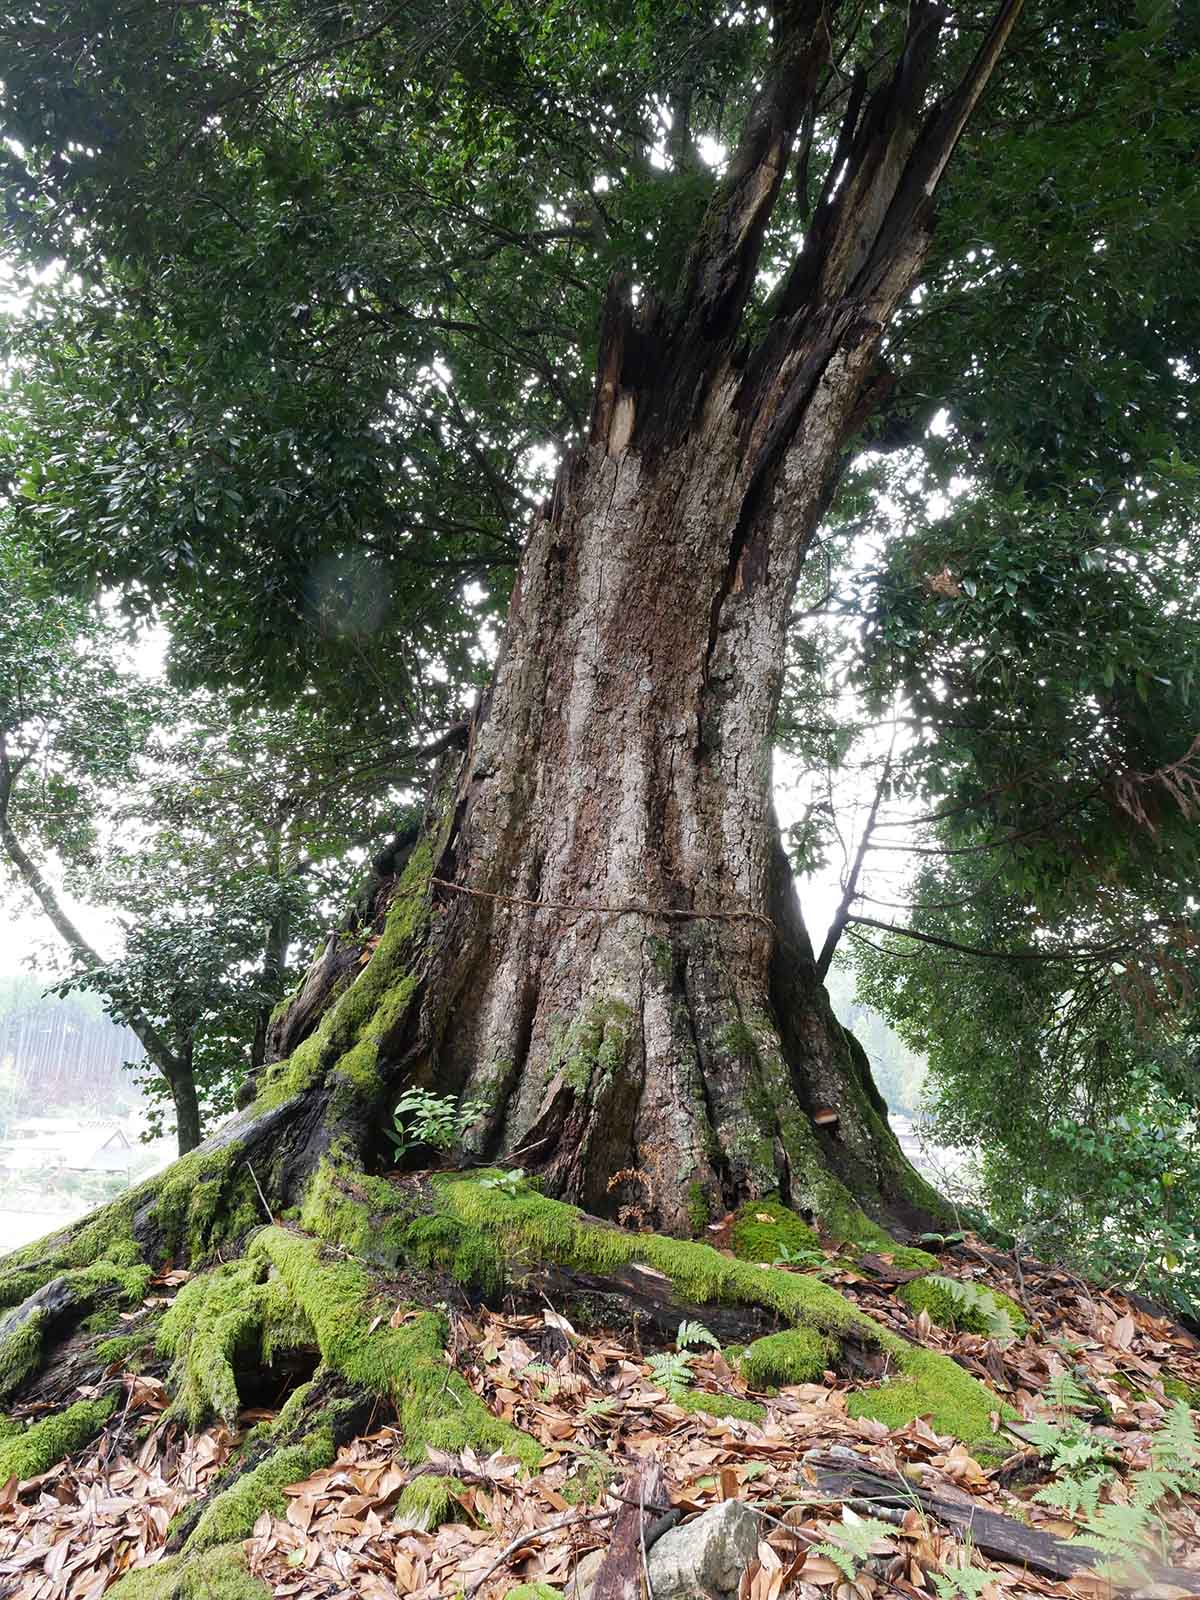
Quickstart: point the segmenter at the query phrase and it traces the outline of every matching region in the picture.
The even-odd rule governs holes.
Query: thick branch
[[[930,203],[957,144],[996,67],[1023,8],[1023,0],[1002,0],[994,21],[960,85],[949,98],[929,115],[886,219],[859,281],[864,293],[869,294],[873,285],[888,275],[897,242],[905,238]]]
[[[682,307],[683,336],[721,339],[735,328],[754,278],[766,228],[790,160],[793,144],[828,57],[829,30],[820,0],[792,0],[775,8],[776,36],[771,65],[746,122],[741,141],[710,204],[685,268]]]

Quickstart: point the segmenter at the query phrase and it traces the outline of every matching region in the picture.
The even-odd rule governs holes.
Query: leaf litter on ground
[[[985,1468],[960,1441],[937,1435],[923,1418],[898,1429],[848,1415],[849,1382],[796,1385],[758,1399],[766,1410],[759,1423],[689,1410],[655,1380],[647,1354],[613,1333],[579,1334],[557,1310],[526,1316],[477,1311],[458,1316],[454,1344],[460,1371],[496,1414],[536,1437],[547,1451],[539,1472],[525,1477],[513,1459],[431,1451],[426,1462],[408,1463],[399,1431],[387,1424],[346,1444],[332,1465],[285,1489],[283,1514],[262,1513],[244,1547],[249,1569],[276,1596],[315,1600],[360,1594],[370,1600],[499,1600],[516,1584],[543,1582],[574,1598],[576,1577],[605,1542],[620,1503],[613,1489],[633,1465],[654,1458],[663,1466],[673,1503],[689,1515],[734,1497],[760,1513],[760,1548],[742,1583],[740,1600],[891,1600],[999,1600],[1026,1595],[1081,1600],[1111,1594],[1110,1579],[1085,1570],[1061,1581],[984,1557],[915,1504],[862,1536],[860,1511],[822,1496],[806,1456],[835,1446],[861,1456],[862,1464],[1065,1538],[1080,1528],[1063,1510],[1031,1498],[1048,1477],[1038,1452],[1020,1438],[1029,1426],[1056,1414],[1046,1395],[1067,1376],[1096,1408],[1084,1421],[1115,1463],[1103,1496],[1117,1506],[1129,1498],[1128,1475],[1150,1465],[1152,1441],[1171,1409],[1163,1377],[1200,1387],[1200,1344],[1169,1319],[1059,1271],[999,1256],[969,1237],[943,1257],[943,1271],[1017,1297],[1029,1319],[1029,1332],[1004,1345],[976,1334],[947,1332],[908,1312],[887,1286],[887,1252],[865,1264],[828,1251],[826,1276],[873,1316],[953,1358],[997,1389],[1019,1413],[1007,1461]],[[90,1448],[31,1481],[0,1486],[0,1592],[24,1600],[96,1600],[123,1573],[161,1560],[172,1519],[204,1494],[242,1437],[218,1425],[192,1435],[165,1418],[167,1395],[158,1377],[128,1372],[112,1421]],[[1175,1496],[1160,1509],[1164,1559],[1200,1574],[1200,1496]],[[454,1519],[428,1529],[396,1508],[407,1484],[428,1473],[452,1480]],[[749,1391],[718,1349],[691,1351],[692,1389],[742,1399]],[[1146,1600],[1173,1600],[1185,1590],[1142,1584]],[[542,1355],[549,1329],[557,1357]]]

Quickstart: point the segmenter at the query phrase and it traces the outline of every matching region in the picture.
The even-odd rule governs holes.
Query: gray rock
[[[759,1536],[758,1519],[746,1505],[736,1500],[726,1500],[686,1525],[667,1531],[648,1552],[648,1569],[653,1600],[735,1600],[742,1574],[756,1554]]]

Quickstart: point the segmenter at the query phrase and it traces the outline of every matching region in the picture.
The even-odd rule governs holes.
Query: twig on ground
[[[467,1600],[472,1600],[491,1576],[520,1548],[549,1534],[578,1523],[588,1523],[610,1518],[615,1514],[611,1509],[581,1515],[574,1514],[546,1524],[538,1528],[527,1530],[510,1543],[470,1589],[466,1591]]]

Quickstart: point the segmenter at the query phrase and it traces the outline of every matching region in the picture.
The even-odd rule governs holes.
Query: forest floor
[[[557,1591],[575,1600],[648,1462],[660,1463],[671,1503],[686,1517],[733,1497],[759,1512],[759,1553],[742,1578],[739,1600],[885,1600],[998,1600],[1027,1595],[1088,1600],[1120,1590],[1159,1600],[1200,1592],[1200,1445],[1182,1398],[1200,1405],[1200,1343],[1174,1322],[1063,1272],[1000,1255],[970,1236],[941,1253],[944,1273],[1010,1294],[1028,1315],[1029,1332],[1009,1342],[934,1327],[925,1311],[915,1318],[887,1285],[888,1256],[854,1262],[830,1250],[822,1275],[879,1319],[985,1378],[1024,1420],[1001,1427],[985,1462],[920,1419],[898,1429],[846,1412],[853,1381],[839,1378],[754,1395],[722,1354],[696,1337],[672,1373],[630,1338],[574,1329],[549,1303],[535,1315],[462,1309],[449,1356],[493,1411],[533,1435],[547,1450],[539,1472],[527,1476],[513,1459],[437,1455],[415,1468],[404,1460],[388,1415],[343,1448],[334,1464],[283,1490],[278,1515],[263,1511],[245,1548],[249,1569],[277,1596],[497,1600],[525,1584],[528,1600]],[[40,1600],[94,1600],[123,1573],[161,1558],[171,1519],[210,1485],[240,1437],[219,1425],[193,1435],[166,1418],[165,1368],[148,1345],[129,1368],[114,1363],[107,1381],[124,1383],[124,1400],[94,1445],[37,1479],[0,1486],[0,1594]],[[453,1479],[453,1520],[425,1529],[395,1515],[400,1492],[417,1474]],[[126,1314],[130,1332],[156,1315],[187,1275],[176,1271],[152,1286],[148,1307]],[[1126,1558],[1119,1568],[1088,1569],[1095,1556],[1063,1541],[1083,1533]],[[694,1407],[733,1400],[745,1415],[720,1417]],[[1059,1502],[1083,1497],[1071,1511],[1033,1497],[1051,1485]],[[238,1418],[242,1429],[273,1415],[261,1407]]]

